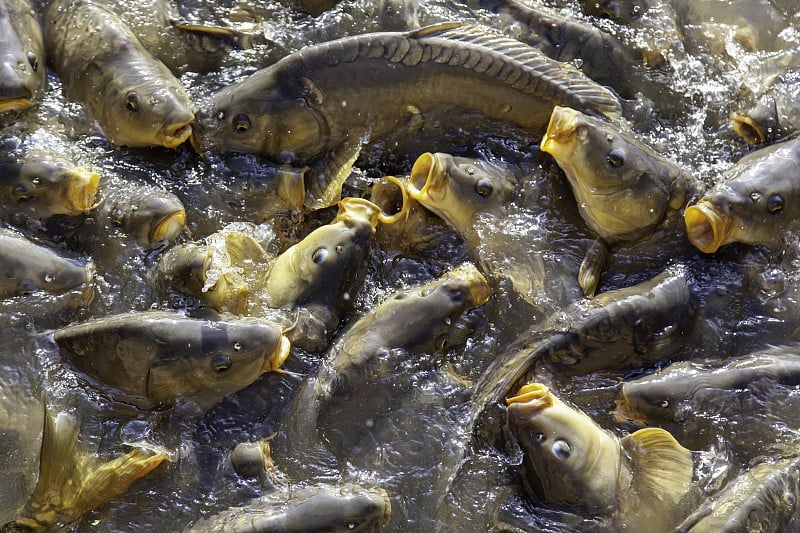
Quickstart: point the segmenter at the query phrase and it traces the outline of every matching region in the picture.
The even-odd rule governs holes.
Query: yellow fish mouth
[[[704,253],[714,253],[724,243],[728,235],[731,223],[730,216],[720,212],[711,202],[702,198],[697,204],[689,207],[685,210],[684,218],[688,239],[697,249]]]
[[[418,157],[413,166],[411,171],[408,192],[412,198],[426,205],[426,201],[435,203],[439,203],[443,201],[447,192],[447,181],[445,169],[437,154],[426,152]]]
[[[408,218],[410,209],[409,194],[404,184],[400,180],[393,176],[384,176],[381,180],[375,183],[372,187],[371,196],[373,201],[380,208],[379,221],[383,224],[393,224],[406,221]]]
[[[77,168],[72,171],[67,192],[67,202],[69,207],[73,212],[78,213],[88,212],[100,204],[96,200],[100,176],[98,173],[89,171],[82,168]]]
[[[12,112],[17,111],[22,111],[30,108],[35,104],[32,100],[28,98],[15,98],[0,101],[0,113]]]
[[[509,406],[516,403],[526,403],[530,410],[534,411],[541,410],[554,406],[554,398],[547,386],[539,383],[529,383],[521,387],[515,396],[506,399],[506,404]]]
[[[275,371],[279,369],[288,357],[291,351],[291,343],[285,335],[281,335],[277,345],[271,354],[264,361],[262,368],[262,372],[266,372]]]
[[[466,262],[451,270],[446,276],[451,279],[458,279],[466,281],[469,289],[470,302],[477,307],[487,302],[491,295],[491,290],[486,279],[472,262]]]
[[[171,241],[183,231],[186,221],[186,215],[184,210],[179,210],[161,219],[150,232],[149,238],[151,243],[163,241]]]
[[[206,292],[206,299],[211,306],[218,310],[227,310],[232,313],[238,315],[242,315],[246,312],[247,308],[249,292],[249,287],[235,275],[231,273],[223,273],[216,281]],[[207,265],[203,266],[202,276],[204,283],[207,278],[207,272],[210,267],[210,259]]]
[[[737,113],[731,113],[730,121],[735,132],[747,142],[754,145],[763,144],[766,140],[766,132],[748,116]]]
[[[646,420],[642,414],[633,409],[623,391],[622,398],[615,400],[615,408],[613,414],[614,420],[619,423],[628,421],[637,423],[641,425],[646,425]]]
[[[576,132],[579,113],[574,109],[560,106],[556,106],[552,112],[548,126],[540,144],[540,150],[548,153],[558,159],[567,159],[571,155],[571,151],[577,141],[576,136]]]
[[[351,197],[346,197],[339,202],[337,214],[332,223],[343,221],[346,223],[349,221],[362,220],[367,222],[375,229],[380,220],[382,212],[380,207],[372,202],[363,198]]]
[[[162,145],[168,148],[176,148],[192,137],[192,121],[177,124],[167,125],[162,128],[160,136]]]

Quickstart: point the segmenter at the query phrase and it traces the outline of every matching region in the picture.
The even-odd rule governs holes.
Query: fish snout
[[[78,214],[90,211],[98,206],[97,197],[100,175],[97,173],[78,167],[69,171],[69,183],[67,191],[67,200],[68,208],[76,214]]]
[[[172,212],[161,218],[154,221],[149,234],[149,243],[152,244],[164,241],[171,241],[177,237],[184,229],[186,222],[186,214],[183,208]]]
[[[720,246],[726,242],[731,224],[731,218],[727,209],[707,198],[703,198],[696,204],[687,208],[684,214],[684,218],[688,239],[697,249],[704,253],[715,253]]]
[[[33,82],[34,78],[32,75],[22,76],[16,67],[8,62],[0,64],[0,113],[20,111],[30,108],[34,105],[33,98]]]
[[[426,200],[436,202],[440,202],[444,199],[447,189],[446,164],[443,160],[444,154],[426,152],[418,157],[413,166],[411,172],[408,190],[411,197],[419,201],[424,205]]]
[[[291,343],[285,334],[281,334],[277,344],[274,349],[264,360],[262,368],[262,372],[267,372],[279,370],[291,352]]]
[[[579,112],[571,108],[558,106],[553,109],[547,129],[540,144],[540,150],[549,153],[555,157],[558,157],[559,153],[564,150],[566,146],[572,144],[575,139],[578,124]]]
[[[509,407],[509,413],[515,407],[527,413],[531,413],[535,411],[539,411],[553,406],[555,401],[554,397],[550,392],[548,386],[538,383],[528,383],[520,388],[515,396],[506,399],[506,403]]]
[[[161,140],[162,145],[168,148],[176,148],[192,137],[193,130],[192,125],[193,119],[188,121],[184,121],[167,125],[162,129]]]
[[[487,302],[491,295],[491,290],[486,279],[472,262],[465,262],[449,272],[446,276],[453,279],[462,280],[466,284],[467,292],[467,296],[471,305],[477,307]]]
[[[372,201],[380,208],[379,221],[383,224],[392,224],[403,222],[408,219],[410,208],[409,194],[404,184],[394,176],[386,176],[373,185],[371,192]]]

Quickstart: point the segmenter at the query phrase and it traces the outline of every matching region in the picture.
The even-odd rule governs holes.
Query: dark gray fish
[[[37,103],[43,94],[46,81],[45,52],[41,27],[32,4],[27,0],[1,0],[0,5],[0,114],[28,109]]]
[[[68,326],[55,331],[54,338],[65,357],[79,370],[102,383],[126,393],[124,400],[148,408],[161,403],[169,404],[181,399],[193,401],[203,409],[208,409],[225,397],[253,383],[262,373],[279,369],[289,353],[290,344],[279,327],[263,320],[238,318],[209,320],[196,319],[169,312],[145,311],[111,316]]]
[[[781,138],[790,136],[800,128],[800,71],[792,70],[783,73],[775,79],[769,87],[756,99],[755,103],[748,107],[732,113],[730,118],[733,129],[745,140],[752,144],[762,144],[766,142],[772,142]]]

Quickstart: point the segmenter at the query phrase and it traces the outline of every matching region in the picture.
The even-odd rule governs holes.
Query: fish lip
[[[175,149],[193,136],[193,130],[192,123],[194,119],[192,120],[175,124],[165,125],[161,130],[159,136],[164,147]]]
[[[548,386],[538,383],[528,383],[520,388],[515,396],[506,399],[507,407],[516,404],[524,404],[527,411],[539,411],[553,406],[555,401],[554,397],[550,392]]]
[[[246,312],[249,293],[249,288],[247,284],[237,279],[230,273],[224,273],[218,277],[215,283],[206,290],[206,298],[209,303],[218,310],[225,308],[230,312],[237,315],[241,315]],[[202,276],[205,283],[206,279],[206,273],[210,266],[210,259],[207,265],[203,264]]]
[[[372,188],[372,198],[375,204],[379,206],[381,211],[378,217],[381,224],[393,224],[403,222],[408,219],[410,208],[409,194],[407,189],[403,182],[393,176],[384,176],[381,180],[374,184]]]
[[[90,211],[98,206],[97,195],[100,178],[99,173],[89,171],[79,167],[70,172],[71,176],[67,192],[67,201],[70,208],[77,213],[81,213]]]
[[[23,97],[21,98],[15,98],[3,100],[0,100],[0,114],[9,112],[22,111],[26,110],[34,106],[34,102],[31,98]]]
[[[149,235],[150,244],[162,241],[171,241],[184,229],[186,221],[186,215],[185,210],[181,209],[171,213],[163,218],[156,224],[152,228]]]
[[[554,157],[558,157],[564,153],[568,146],[576,144],[576,134],[579,112],[569,107],[555,106],[551,115],[547,130],[544,135],[540,144],[540,150],[549,153]]]
[[[385,526],[389,523],[391,516],[392,511],[390,498],[387,492],[381,488],[377,488],[382,497],[384,502],[384,509],[383,520],[382,525]]]
[[[766,132],[749,116],[734,112],[730,117],[730,121],[735,132],[747,142],[756,145],[766,143]]]
[[[621,393],[622,397],[619,399],[615,400],[615,408],[613,412],[613,417],[615,421],[619,423],[624,422],[634,422],[642,425],[646,425],[646,419],[643,414],[635,410],[627,397],[623,388]]]
[[[467,284],[469,292],[469,301],[476,307],[486,303],[491,296],[491,290],[486,279],[473,263],[467,261],[454,269],[447,275],[452,278],[459,279],[463,279]]]
[[[688,239],[697,249],[704,253],[714,253],[726,241],[731,223],[730,216],[722,212],[708,199],[701,199],[698,203],[685,209],[684,220]]]
[[[408,193],[414,199],[424,204],[426,201],[439,203],[445,198],[447,190],[447,183],[445,167],[439,154],[435,154],[430,152],[426,152],[419,156],[415,162],[412,168],[409,180]]]
[[[345,197],[338,204],[338,211],[336,216],[331,223],[344,222],[348,227],[352,227],[357,220],[366,221],[371,226],[374,231],[380,221],[380,217],[382,210],[378,205],[364,198],[350,197]]]
[[[288,357],[291,351],[291,341],[282,333],[275,349],[264,359],[261,371],[266,372],[275,371],[279,369]]]

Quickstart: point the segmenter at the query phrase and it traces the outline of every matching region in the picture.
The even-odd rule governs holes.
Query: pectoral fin
[[[306,195],[304,206],[309,212],[329,207],[338,203],[341,199],[342,188],[345,181],[351,173],[354,165],[361,151],[362,141],[359,137],[338,147],[323,161],[309,172],[309,189]]]
[[[587,252],[585,257],[579,269],[578,280],[580,286],[587,297],[592,297],[595,295],[602,273],[605,268],[609,258],[609,252],[607,244],[602,239],[598,239],[592,245]]]

